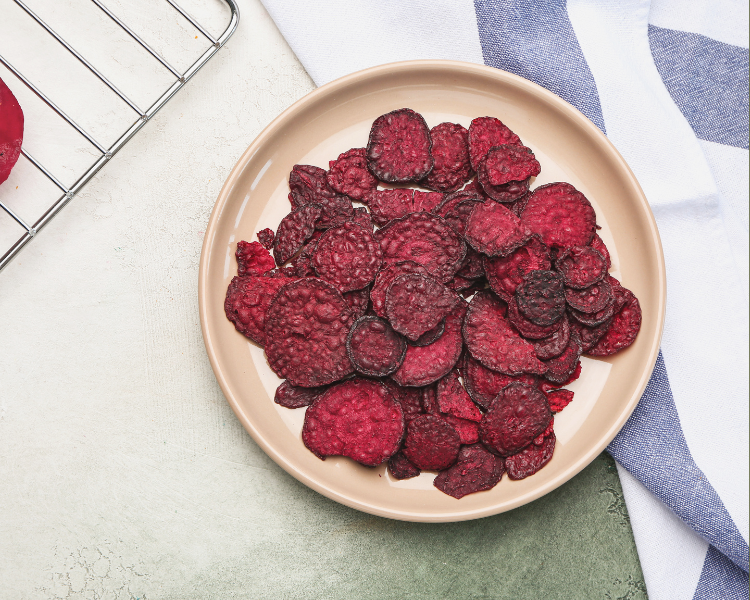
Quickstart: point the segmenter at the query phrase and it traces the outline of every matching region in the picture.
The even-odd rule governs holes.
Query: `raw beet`
[[[433,483],[435,487],[444,493],[457,499],[461,498],[469,494],[492,489],[501,479],[505,471],[504,461],[490,453],[480,444],[461,447],[456,463],[450,468],[439,473]]]
[[[268,250],[272,250],[275,236],[274,232],[270,228],[266,228],[256,233],[259,242],[262,246]]]
[[[552,458],[556,442],[556,437],[553,431],[549,436],[545,436],[541,445],[531,444],[517,454],[506,458],[505,464],[510,480],[518,480],[523,479],[536,473],[548,463]]]
[[[366,151],[367,165],[371,173],[380,181],[392,183],[403,182],[416,182],[425,177],[433,168],[434,160],[431,154],[431,143],[429,129],[424,119],[419,113],[404,107],[376,118],[372,126]]]
[[[473,444],[479,441],[479,423],[476,421],[469,420],[456,417],[451,414],[441,414],[440,416],[445,420],[458,432],[461,444]]]
[[[555,259],[555,267],[562,277],[566,286],[570,288],[579,289],[587,288],[604,278],[608,269],[606,261],[602,254],[591,246],[569,248]]]
[[[409,188],[397,188],[399,189],[374,190],[370,192],[365,196],[363,201],[369,208],[371,212],[371,217],[374,223],[381,227],[395,219],[403,217],[412,212],[414,212],[413,207],[413,196],[414,190]]]
[[[436,393],[438,406],[440,412],[452,415],[459,418],[477,422],[481,420],[482,414],[474,403],[460,382],[458,373],[455,369],[438,382]]]
[[[545,394],[535,387],[529,386],[522,383],[511,383],[499,393],[490,410],[484,415],[480,424],[480,439],[487,448],[498,455],[505,457],[515,454],[525,447],[546,430],[552,416]]]
[[[468,146],[468,132],[462,125],[446,122],[433,127],[430,131],[432,146],[431,153],[434,159],[434,167],[421,183],[429,189],[441,192],[452,192],[458,189],[470,178],[472,170],[469,157]]]
[[[585,196],[568,183],[551,183],[535,189],[530,196],[520,216],[525,225],[534,233],[538,234],[547,246],[564,249],[576,246],[586,246],[592,241],[596,230],[596,216],[593,208]]]
[[[24,129],[24,114],[16,98],[4,82],[0,78],[0,184],[7,180],[21,153]]]
[[[574,372],[580,363],[579,359],[582,352],[582,347],[580,339],[576,330],[572,330],[570,336],[569,343],[563,352],[559,356],[542,362],[549,368],[543,376],[548,380],[554,383],[560,384],[564,384]]]
[[[382,264],[382,254],[380,246],[369,231],[354,222],[347,222],[325,232],[318,242],[312,258],[312,264],[316,272],[320,277],[336,286],[341,293],[364,288],[373,281]]]
[[[525,244],[506,256],[484,259],[484,270],[491,288],[500,297],[507,300],[514,294],[516,289],[521,283],[525,275],[533,270],[548,270],[551,266],[551,262],[548,249],[537,236],[533,236]]]
[[[412,478],[418,476],[421,472],[421,470],[412,464],[404,455],[402,451],[399,451],[391,457],[388,462],[388,470],[392,477],[398,480],[402,480]]]
[[[613,290],[608,280],[604,279],[584,289],[576,290],[569,288],[565,289],[565,297],[567,304],[573,309],[588,314],[596,313],[606,308],[613,298]]]
[[[509,376],[487,368],[467,353],[463,369],[463,384],[474,402],[486,410],[490,409],[492,403],[502,389],[512,382],[521,382],[535,387],[539,380],[537,376],[526,374],[518,376]]]
[[[521,284],[516,288],[515,297],[518,308],[523,316],[536,325],[544,327],[557,323],[565,313],[566,305],[566,292],[561,276],[554,271],[546,270],[532,270],[524,276]]]
[[[239,242],[235,253],[238,265],[238,275],[242,277],[247,275],[252,276],[259,276],[268,271],[274,269],[276,265],[273,258],[265,247],[258,242],[247,242],[243,240]]]
[[[609,252],[605,244],[598,234],[595,234],[590,246],[596,250],[604,257],[606,264],[606,268],[608,271],[611,267],[611,257]]]
[[[418,340],[422,335],[436,327],[451,312],[457,301],[455,294],[442,284],[431,277],[418,274],[407,274],[397,276],[390,285],[387,292],[385,308],[387,317],[394,329],[412,341]]]
[[[505,207],[495,202],[486,202],[475,205],[467,222],[465,232],[465,239],[474,249],[488,256],[506,256],[525,243],[530,238],[530,233],[518,217]]]
[[[399,448],[405,427],[402,409],[386,386],[379,382],[358,378],[353,378],[331,387],[307,409],[302,430],[302,440],[306,447],[323,460],[328,456],[346,456],[366,466],[375,466],[390,458]]]
[[[574,392],[564,389],[557,389],[547,393],[547,397],[550,408],[553,414],[559,413],[573,400]]]
[[[386,296],[388,288],[394,279],[400,275],[417,273],[427,275],[427,270],[421,265],[412,261],[407,260],[393,263],[380,270],[377,275],[370,294],[374,312],[379,316],[384,318],[386,317],[385,306]]]
[[[357,201],[361,201],[366,194],[377,187],[377,179],[367,170],[366,148],[354,148],[338,156],[337,160],[329,162],[329,170],[326,176],[327,183],[336,192],[344,194]]]
[[[508,304],[507,318],[518,332],[525,338],[532,340],[539,340],[547,338],[552,335],[562,327],[562,319],[548,326],[540,326],[533,323],[524,316],[520,311],[517,304],[515,295],[509,299]]]
[[[265,327],[266,337],[266,355],[270,367],[279,377],[289,379],[291,384],[304,387],[315,387],[335,382],[352,373],[354,368],[346,354],[346,339],[353,321],[351,311],[339,291],[333,286],[319,279],[303,278],[281,288],[267,310]]]
[[[326,171],[318,167],[310,165],[295,165],[289,177],[290,192],[289,197],[290,202],[295,209],[307,204],[320,204],[322,211],[315,225],[320,229],[325,229],[343,222],[353,215],[353,207],[348,197],[337,193],[327,184]]]
[[[413,211],[418,212],[422,211],[429,212],[433,211],[433,209],[442,203],[444,196],[442,193],[434,192],[426,192],[419,190],[414,190],[413,203]]]
[[[406,342],[393,329],[388,322],[375,316],[364,316],[357,320],[352,327],[346,340],[347,354],[355,369],[362,374],[374,377],[384,377],[396,371],[403,361],[406,350]]]
[[[460,448],[460,438],[455,429],[442,418],[434,415],[423,415],[412,420],[407,428],[403,451],[407,459],[418,468],[424,470],[442,470],[447,468],[455,462]]]
[[[292,385],[287,381],[284,381],[276,390],[274,398],[274,402],[286,408],[293,409],[299,408],[311,405],[314,401],[318,397],[329,388],[325,386],[314,388],[297,387]]]
[[[437,326],[421,335],[417,340],[406,340],[407,344],[420,347],[430,345],[439,339],[443,334],[445,330],[445,318],[443,318]]]
[[[367,311],[369,303],[370,287],[366,287],[359,290],[355,290],[343,293],[343,296],[353,314],[355,320],[365,315]]]
[[[624,306],[613,318],[610,327],[604,335],[587,353],[592,356],[607,356],[615,353],[631,345],[634,341],[640,329],[642,318],[640,304],[635,295],[630,290],[621,287],[617,292],[624,300]]]
[[[551,359],[561,355],[568,345],[570,337],[570,326],[567,318],[563,315],[563,322],[561,327],[554,333],[550,336],[542,339],[534,343],[534,349],[537,356],[542,361]]]
[[[294,256],[312,236],[315,229],[315,224],[322,213],[322,208],[320,204],[309,203],[301,206],[285,216],[279,224],[274,242],[274,256],[277,265],[281,266]]]
[[[469,144],[470,162],[475,171],[479,169],[480,163],[492,147],[504,145],[522,145],[519,137],[514,133],[497,118],[487,116],[473,119],[469,128]]]
[[[541,168],[530,149],[520,146],[505,145],[491,148],[480,164],[477,174],[477,179],[487,195],[495,201],[507,203],[516,201],[528,192],[530,178],[539,174]]]
[[[235,326],[236,330],[263,347],[266,343],[265,328],[267,310],[278,290],[292,280],[285,277],[277,277],[279,278],[246,276],[233,278],[228,288],[224,306],[226,316]]]

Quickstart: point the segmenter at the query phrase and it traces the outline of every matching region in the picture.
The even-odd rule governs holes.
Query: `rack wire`
[[[170,73],[175,80],[148,109],[142,109],[119,89],[90,62],[75,49],[21,0],[13,0],[20,8],[102,82],[107,88],[136,113],[137,117],[127,130],[119,136],[111,146],[107,147],[100,143],[53,102],[47,94],[33,83],[0,54],[0,63],[71,127],[87,140],[99,153],[98,158],[68,188],[22,146],[21,155],[33,165],[61,191],[61,195],[54,200],[40,217],[31,226],[0,199],[0,206],[22,229],[21,235],[0,258],[1,271],[38,233],[94,176],[209,60],[228,40],[235,31],[239,21],[239,12],[235,0],[222,0],[230,9],[230,20],[221,36],[215,37],[186,11],[173,0],[164,0],[210,42],[211,46],[186,70],[181,73],[99,0],[90,0]]]

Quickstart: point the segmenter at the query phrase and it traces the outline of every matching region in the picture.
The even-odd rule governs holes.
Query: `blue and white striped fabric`
[[[262,0],[275,22],[317,85],[376,64],[413,59],[450,59],[481,63],[511,72],[544,86],[577,107],[610,138],[637,175],[657,219],[666,258],[668,289],[667,313],[662,349],[650,382],[635,413],[608,449],[617,461],[650,599],[748,599],[748,367],[748,6],[745,0],[380,0],[329,0],[321,4],[300,0]]]

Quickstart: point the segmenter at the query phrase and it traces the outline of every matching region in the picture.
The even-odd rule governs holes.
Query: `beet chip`
[[[611,297],[605,307],[599,311],[592,313],[585,313],[569,307],[568,312],[573,318],[577,322],[589,328],[595,328],[610,322],[615,313],[618,309],[618,304],[615,297]]]
[[[400,386],[391,380],[384,380],[383,382],[393,395],[397,402],[401,405],[406,424],[411,420],[424,413],[422,402],[422,390],[417,388],[408,388]]]
[[[404,455],[402,451],[399,451],[390,458],[388,462],[388,470],[392,477],[398,480],[402,480],[412,478],[418,476],[421,472],[421,470],[412,464]]]
[[[277,389],[275,393],[274,402],[286,408],[293,409],[299,408],[311,405],[315,399],[328,389],[327,386],[312,388],[297,387],[292,385],[287,381],[284,381]]]
[[[313,203],[321,206],[322,212],[316,224],[318,228],[325,229],[331,226],[340,224],[353,215],[353,207],[350,200],[346,196],[336,193],[327,183],[326,171],[318,167],[310,165],[295,165],[289,177],[290,192],[289,197],[290,202],[294,208]]]
[[[364,316],[354,323],[346,340],[346,344],[348,356],[357,371],[365,375],[376,377],[386,376],[396,371],[403,361],[406,350],[406,343],[392,328],[388,322],[375,316]]]
[[[377,275],[370,294],[374,312],[379,316],[384,318],[386,317],[385,306],[387,290],[394,279],[400,275],[417,273],[427,275],[428,273],[426,269],[420,265],[412,261],[401,261],[389,265],[380,271]]]
[[[483,194],[473,190],[464,189],[445,196],[441,203],[432,211],[433,213],[443,217],[454,210],[457,206],[465,201],[471,200],[482,203],[487,199]]]
[[[517,454],[507,457],[505,463],[509,478],[512,480],[520,480],[536,473],[548,463],[552,457],[556,443],[556,437],[553,431],[549,436],[545,436],[541,445],[531,444]]]
[[[453,192],[462,186],[470,177],[472,170],[469,157],[468,146],[468,132],[462,125],[445,122],[438,125],[430,130],[430,135],[432,142],[432,148],[431,152],[434,159],[434,168],[421,183],[429,189],[441,192]]]
[[[418,212],[422,211],[429,212],[433,211],[436,207],[442,203],[444,196],[442,193],[434,192],[426,192],[419,190],[414,190],[414,195],[413,199],[414,207],[413,211]]]
[[[349,307],[355,320],[365,315],[367,311],[369,303],[370,287],[366,287],[359,290],[355,290],[343,293],[343,296]]]
[[[24,114],[16,98],[4,82],[0,78],[0,184],[7,180],[20,155],[21,151],[24,129]]]
[[[480,439],[487,448],[501,456],[507,457],[520,451],[546,430],[552,416],[545,394],[537,388],[520,383],[511,383],[502,390],[489,411],[484,415],[480,424]]]
[[[471,356],[467,354],[463,370],[463,381],[466,389],[474,402],[486,410],[490,409],[493,402],[501,390],[512,382],[520,382],[532,386],[537,386],[538,380],[537,376],[526,374],[518,376],[509,376],[487,368]]]
[[[472,120],[469,129],[469,148],[471,164],[474,170],[478,171],[480,163],[484,158],[492,147],[506,145],[522,145],[520,138],[507,127],[498,119],[493,117],[480,117]]]
[[[542,339],[534,343],[535,352],[538,358],[543,361],[551,359],[561,355],[567,347],[570,339],[570,326],[567,318],[563,316],[563,322],[561,327],[554,333],[550,336]]]
[[[354,148],[340,155],[337,160],[329,162],[329,170],[326,176],[327,183],[334,190],[340,194],[344,194],[355,200],[361,201],[366,194],[377,187],[377,181],[367,168],[366,153],[365,148]]]
[[[235,326],[236,330],[255,342],[263,346],[266,342],[265,329],[266,313],[277,291],[292,280],[285,277],[248,277],[234,277],[228,287],[224,307],[226,316]]]
[[[574,392],[564,389],[556,389],[558,390],[551,391],[547,393],[547,397],[550,408],[553,414],[559,413],[573,400]]]
[[[316,387],[335,382],[352,373],[354,369],[346,353],[346,339],[352,323],[351,311],[338,290],[326,282],[311,278],[305,278],[286,285],[276,294],[267,312],[265,325],[266,339],[266,355],[271,369],[280,377],[289,379],[290,384],[305,387]]]
[[[301,206],[284,217],[279,225],[274,243],[274,256],[277,265],[281,266],[294,256],[312,236],[315,229],[315,224],[322,212],[322,207],[318,204],[308,204]]]
[[[539,240],[538,236],[533,236],[527,243],[506,256],[484,259],[484,270],[491,288],[497,295],[506,300],[515,294],[515,290],[521,283],[525,275],[533,270],[548,270],[551,266],[549,252],[546,246]]]
[[[312,260],[312,264],[316,272],[320,277],[336,286],[342,293],[363,288],[373,281],[382,263],[382,252],[372,233],[355,223],[347,222],[325,232],[318,242]]]
[[[370,214],[365,207],[358,207],[354,209],[351,221],[358,224],[370,232],[374,232],[374,225]]]
[[[421,398],[422,402],[423,412],[427,414],[437,415],[442,417],[437,402],[437,385],[431,385],[426,387],[422,388]]]
[[[566,249],[576,246],[586,246],[592,241],[596,230],[596,218],[595,211],[586,197],[569,183],[550,183],[534,190],[520,216],[525,225],[534,233],[540,234],[542,240],[547,246]]]
[[[565,312],[566,306],[566,292],[561,276],[555,272],[547,270],[534,270],[525,275],[521,284],[516,288],[515,299],[521,313],[534,324],[543,327],[552,325],[558,322]]]
[[[609,252],[606,246],[601,238],[596,233],[590,245],[590,246],[596,250],[604,257],[606,264],[606,268],[608,271],[611,267],[611,257]]]
[[[525,243],[530,238],[530,233],[520,219],[506,207],[494,202],[486,202],[476,205],[473,209],[466,225],[465,236],[466,241],[476,250],[488,256],[506,256]]]
[[[579,359],[582,352],[582,346],[577,331],[571,331],[568,345],[560,355],[544,362],[548,369],[544,376],[548,380],[554,383],[564,385],[580,363]]]
[[[266,228],[256,233],[259,242],[262,246],[268,250],[272,250],[275,236],[274,232],[270,228]]]
[[[631,291],[625,288],[620,288],[623,292],[617,291],[618,295],[622,295],[625,301],[623,308],[615,315],[607,332],[587,353],[593,356],[607,356],[615,353],[627,347],[633,343],[640,329],[642,317],[639,301]]]
[[[449,414],[459,418],[477,422],[481,420],[482,414],[477,407],[472,401],[469,395],[461,384],[457,371],[454,370],[438,382],[437,389],[437,401],[439,409],[441,413]]]
[[[582,367],[580,361],[576,365],[575,369],[568,379],[562,383],[556,384],[545,380],[540,382],[538,387],[542,392],[548,393],[552,390],[555,390],[569,385],[579,378],[582,371]]]
[[[390,458],[398,450],[405,428],[402,410],[386,386],[379,382],[357,378],[353,378],[331,387],[307,409],[302,432],[302,440],[306,447],[323,460],[328,456],[346,456],[366,466],[375,466]]]
[[[418,274],[407,274],[396,277],[388,288],[385,307],[387,317],[394,329],[412,341],[418,340],[422,335],[436,327],[452,310],[456,303],[456,296],[447,287],[430,277]]]
[[[424,470],[442,470],[452,465],[456,460],[460,446],[460,438],[455,429],[440,417],[433,415],[423,415],[412,420],[408,425],[405,439],[403,452],[407,459],[418,468]]]
[[[439,339],[443,334],[445,330],[445,318],[440,321],[437,326],[421,335],[417,340],[406,340],[407,344],[420,347],[430,345]]]
[[[312,258],[315,252],[317,245],[317,240],[313,237],[303,248],[301,252],[294,258],[290,264],[290,267],[294,269],[294,273],[296,277],[314,277],[316,274],[312,264]],[[316,233],[321,231],[317,230]]]
[[[248,275],[253,276],[259,276],[266,272],[275,268],[276,264],[266,248],[258,242],[251,242],[241,241],[237,243],[236,256],[238,264],[238,275],[241,277]]]
[[[614,293],[611,285],[608,280],[604,279],[584,289],[580,290],[568,289],[565,290],[565,298],[568,305],[573,309],[582,313],[591,314],[604,310],[613,299]],[[604,316],[598,319],[603,320]]]
[[[507,317],[513,326],[524,338],[532,340],[539,340],[547,338],[552,335],[562,327],[562,318],[552,325],[544,326],[540,326],[533,323],[524,316],[520,311],[517,304],[515,294],[508,302],[508,308]]]
[[[424,119],[419,113],[407,108],[402,108],[380,116],[374,122],[371,128],[367,149],[367,164],[369,169],[380,181],[393,183],[402,182],[416,182],[425,177],[433,168],[434,160],[430,154],[431,144],[429,129]]]
[[[504,145],[491,148],[480,164],[477,174],[477,179],[487,195],[497,202],[512,202],[520,198],[528,191],[530,178],[539,174],[542,169],[530,149],[523,146]]]
[[[541,374],[546,371],[546,366],[537,359],[532,344],[521,338],[505,317],[504,307],[489,292],[480,292],[475,295],[469,306],[463,329],[464,338],[471,354],[488,368],[511,375],[524,373]]]
[[[563,278],[565,285],[570,288],[579,289],[587,288],[604,278],[608,269],[606,261],[602,254],[590,246],[570,248],[557,257],[555,264],[557,270]]]
[[[413,207],[413,196],[414,190],[407,188],[397,188],[399,189],[375,190],[371,191],[364,197],[363,201],[370,208],[372,221],[377,225],[382,227],[392,220],[403,217],[412,212],[414,212]]]
[[[433,483],[435,487],[444,493],[457,499],[461,498],[469,494],[492,489],[501,479],[505,471],[504,461],[490,453],[480,444],[461,447],[456,463],[450,468],[439,473]]]
[[[576,330],[581,340],[582,349],[582,353],[588,354],[588,351],[595,346],[600,339],[606,334],[611,324],[611,318],[598,326],[590,327],[573,320],[569,323],[572,330]]]

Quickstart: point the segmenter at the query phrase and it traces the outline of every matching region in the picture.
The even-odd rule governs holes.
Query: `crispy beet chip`
[[[388,322],[375,316],[364,316],[355,322],[350,331],[346,341],[347,353],[349,358],[357,371],[365,375],[376,377],[386,376],[396,371],[403,361],[406,350],[406,342],[393,329]]]
[[[316,272],[320,277],[336,286],[342,293],[363,288],[373,281],[382,264],[382,252],[372,233],[355,223],[347,222],[325,232],[318,242],[312,258],[312,264]]]
[[[526,318],[520,311],[517,304],[515,294],[508,302],[508,308],[507,317],[513,326],[520,334],[523,337],[530,340],[539,340],[547,338],[552,335],[562,327],[562,318],[552,325],[544,326],[540,326],[533,323]]]
[[[530,178],[539,174],[541,169],[531,150],[522,146],[505,145],[491,148],[480,164],[477,174],[477,179],[487,195],[495,201],[507,203],[516,201],[528,192]]]
[[[506,256],[497,257],[484,259],[484,270],[491,288],[497,295],[506,300],[515,294],[516,288],[521,284],[524,276],[533,270],[547,270],[551,268],[551,263],[548,249],[537,236],[533,236],[525,244]]]
[[[574,398],[574,392],[564,389],[557,389],[547,393],[547,397],[550,408],[553,414],[561,412]]]
[[[327,183],[325,170],[321,168],[311,165],[294,165],[289,177],[289,184],[290,190],[289,199],[293,209],[299,208],[301,206],[313,203],[322,205],[321,199],[326,198],[333,198],[336,194]]]
[[[490,116],[475,118],[471,123],[469,129],[469,148],[471,165],[477,172],[481,162],[492,147],[506,145],[522,145],[520,138],[498,119]]]
[[[24,129],[24,114],[16,98],[4,82],[0,78],[0,184],[7,180],[20,155],[22,145]]]
[[[286,408],[293,409],[299,408],[311,405],[313,401],[329,388],[325,386],[314,388],[297,387],[292,385],[287,381],[284,381],[276,390],[274,398],[274,402]]]
[[[393,183],[402,182],[416,182],[424,178],[433,168],[434,160],[430,154],[431,144],[429,129],[424,119],[419,113],[407,108],[402,108],[380,116],[374,122],[371,128],[367,149],[367,165],[372,174],[381,181]]]
[[[573,309],[582,313],[591,314],[604,310],[614,297],[613,289],[608,280],[604,279],[584,289],[578,290],[567,288],[564,293],[567,304]]]
[[[449,210],[444,216],[445,221],[460,235],[464,235],[470,215],[476,204],[482,203],[482,201],[477,198],[471,198],[462,201]]]
[[[379,382],[358,378],[353,378],[331,387],[307,409],[302,430],[302,439],[305,446],[321,459],[330,456],[346,456],[366,466],[375,466],[390,458],[398,450],[405,428],[402,409],[386,386]]]
[[[426,212],[417,212],[393,221],[375,233],[383,252],[384,263],[388,265],[405,260],[411,260],[424,266],[428,273],[444,284],[452,278],[461,266],[466,254],[466,246],[462,238],[441,218]]]
[[[520,383],[511,383],[500,392],[489,411],[484,415],[480,424],[480,438],[483,444],[494,453],[504,457],[515,454],[525,447],[546,430],[552,416],[545,394],[537,388]]]
[[[443,318],[437,326],[421,335],[417,340],[406,340],[407,344],[420,347],[430,345],[439,339],[443,334],[445,330],[445,318]]]
[[[605,244],[598,234],[595,234],[590,246],[596,250],[604,257],[606,264],[606,268],[608,271],[611,267],[611,257],[609,252]]]
[[[237,243],[236,256],[238,267],[238,275],[241,277],[248,275],[253,276],[259,276],[266,272],[275,268],[276,264],[266,248],[258,242],[251,242],[241,241]]]
[[[455,429],[442,418],[434,415],[423,415],[412,420],[408,425],[405,439],[403,452],[407,459],[418,468],[424,470],[442,470],[452,465],[456,460],[460,446],[460,438]]]
[[[316,387],[337,381],[352,373],[354,369],[346,353],[346,339],[352,323],[352,314],[346,302],[335,287],[319,279],[306,278],[287,284],[277,293],[267,311],[265,327],[266,337],[266,355],[271,369],[280,377],[289,379],[290,384],[305,387]]]
[[[459,360],[463,349],[462,326],[466,312],[466,302],[460,299],[455,309],[446,319],[445,330],[442,336],[433,343],[427,346],[419,347],[409,345],[402,365],[391,377],[398,385],[413,387],[428,385],[440,379],[450,372]]]
[[[580,377],[582,369],[580,361],[576,365],[575,369],[568,379],[562,383],[558,384],[545,380],[541,380],[538,386],[540,390],[546,393],[559,388],[569,385]]]
[[[471,200],[482,203],[486,200],[485,196],[473,190],[461,190],[450,194],[446,195],[440,204],[435,207],[432,212],[444,218],[447,214],[451,212],[460,204],[466,201]]]
[[[349,307],[355,320],[365,315],[369,304],[370,287],[366,287],[359,290],[355,290],[343,293],[343,296]]]
[[[450,414],[441,414],[440,416],[450,424],[458,432],[461,444],[473,444],[479,441],[479,423],[476,421],[469,420],[456,417]]]
[[[472,170],[469,157],[468,146],[468,132],[462,125],[445,122],[433,127],[430,131],[432,146],[431,152],[434,159],[434,167],[421,183],[429,189],[441,192],[452,192],[457,190],[470,178]]]
[[[411,420],[424,413],[422,401],[422,390],[418,388],[408,388],[400,386],[391,380],[383,380],[384,385],[386,385],[402,408],[406,424]]]
[[[576,330],[581,340],[582,349],[582,353],[587,354],[590,349],[594,347],[597,343],[607,332],[611,324],[611,319],[610,319],[599,325],[590,327],[580,323],[575,320],[571,320],[570,323],[571,330]]]
[[[576,330],[572,330],[568,345],[560,355],[544,362],[548,369],[544,376],[548,380],[554,383],[563,385],[568,381],[569,377],[573,374],[580,363],[579,359],[582,352],[582,347],[580,339]]]
[[[461,447],[456,463],[450,468],[439,473],[433,483],[435,487],[444,493],[457,499],[461,498],[469,494],[492,489],[501,479],[505,471],[505,465],[503,459],[497,457],[490,453],[480,444]]]
[[[467,247],[467,255],[462,266],[454,277],[461,277],[465,279],[474,280],[484,276],[485,275],[484,266],[484,256],[477,252],[472,247]]]
[[[466,226],[465,239],[476,250],[488,256],[506,256],[525,243],[530,238],[530,233],[519,218],[506,207],[494,202],[485,202],[474,206]]]
[[[554,333],[550,336],[534,342],[534,347],[537,358],[543,361],[554,358],[562,354],[568,345],[570,337],[570,326],[567,318],[563,315],[563,322],[561,327]]]
[[[426,192],[419,190],[414,190],[413,203],[413,211],[418,212],[422,211],[427,212],[433,211],[436,207],[442,203],[444,196],[442,193],[434,192]]]
[[[277,265],[281,266],[294,256],[312,236],[315,229],[315,224],[322,213],[322,207],[318,204],[304,204],[284,217],[278,227],[276,237],[274,241],[274,256]]]
[[[618,304],[615,297],[611,297],[605,307],[599,311],[592,313],[585,313],[569,307],[568,312],[574,320],[583,325],[590,328],[595,328],[606,323],[609,323],[618,309]]]
[[[576,246],[586,246],[592,241],[596,230],[596,218],[595,211],[586,197],[569,183],[551,183],[535,189],[529,198],[520,216],[525,225],[534,233],[538,234],[547,246],[564,249]]]
[[[256,233],[259,242],[262,246],[268,250],[272,250],[275,236],[274,232],[270,228],[266,228]]]
[[[548,270],[532,270],[524,276],[521,284],[515,290],[515,301],[522,315],[536,325],[543,327],[552,325],[558,322],[565,313],[566,305],[566,292],[562,278],[556,272]]]
[[[377,187],[377,181],[367,168],[366,153],[365,148],[354,148],[338,156],[338,160],[329,162],[329,170],[326,176],[327,183],[336,192],[344,194],[357,201],[361,201],[366,194]]]
[[[604,278],[608,269],[606,261],[602,254],[591,246],[569,248],[555,259],[555,267],[562,277],[566,286],[575,289],[584,289],[596,283]]]
[[[236,330],[262,346],[266,343],[265,329],[266,313],[277,291],[292,280],[285,277],[276,278],[247,276],[248,277],[234,277],[228,287],[224,307],[226,316],[235,326]]]
[[[438,404],[437,403],[437,385],[428,385],[430,386],[423,387],[421,391],[421,398],[423,413],[441,416]]]
[[[377,225],[382,227],[392,220],[403,217],[412,212],[414,212],[413,207],[413,196],[414,190],[407,188],[397,188],[399,189],[374,190],[368,193],[362,201],[367,204],[370,209],[373,222]]]
[[[556,437],[553,432],[548,436],[544,437],[541,445],[532,444],[516,454],[505,459],[505,464],[510,480],[520,480],[536,473],[550,461],[553,455],[556,442]]]
[[[388,471],[394,479],[402,480],[412,478],[418,476],[421,472],[421,470],[412,464],[400,450],[390,458],[388,462]]]
[[[304,246],[302,250],[292,261],[290,265],[294,270],[295,277],[314,277],[316,274],[312,264],[312,258],[315,252],[317,245],[317,240],[313,238]]]
[[[370,214],[365,207],[358,207],[354,209],[351,221],[358,224],[370,232],[374,232],[374,225]]]
[[[640,329],[642,317],[639,301],[631,291],[621,287],[616,293],[624,299],[624,306],[614,317],[608,330],[600,340],[587,353],[593,356],[607,356],[615,353],[631,345],[634,341]]]
[[[390,285],[387,292],[385,308],[387,317],[394,329],[412,341],[418,340],[422,335],[436,327],[452,310],[456,303],[456,296],[445,286],[431,277],[418,274],[407,274],[397,276]]]
[[[524,373],[543,374],[547,367],[536,358],[533,345],[519,336],[505,316],[505,310],[501,303],[488,292],[480,292],[475,295],[469,306],[463,329],[464,338],[472,356],[491,369],[511,375]]]
[[[489,410],[494,400],[502,389],[512,382],[520,382],[532,386],[537,386],[539,380],[536,375],[524,374],[517,376],[509,376],[487,368],[471,356],[467,354],[464,364],[463,375],[464,386],[474,402],[486,410]]]
[[[385,306],[386,296],[388,288],[394,279],[400,275],[417,273],[427,275],[427,271],[423,266],[412,261],[407,260],[393,263],[380,270],[377,275],[370,294],[374,312],[379,316],[384,318],[386,317]]]
[[[472,400],[460,382],[458,373],[455,369],[437,383],[437,401],[440,412],[452,415],[459,418],[477,422],[481,420],[482,414]]]

